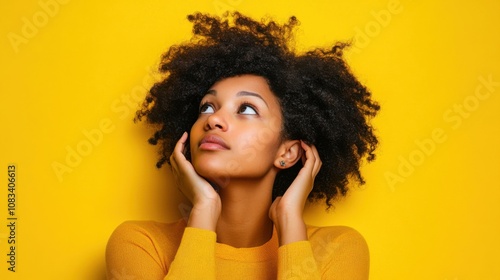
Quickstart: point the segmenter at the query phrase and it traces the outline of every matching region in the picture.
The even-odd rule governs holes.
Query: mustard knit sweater
[[[188,227],[183,219],[169,224],[147,221],[129,221],[118,226],[109,239],[106,251],[107,271],[108,280],[135,279],[155,280],[180,279],[184,280],[195,279],[211,280],[220,279],[242,280],[249,279],[298,279],[347,279],[351,280],[368,279],[369,261],[368,248],[364,239],[358,232],[350,228],[341,226],[323,227],[307,226],[308,241],[295,242],[279,247],[277,234],[275,229],[271,239],[261,246],[249,248],[237,248],[216,242],[216,232]]]

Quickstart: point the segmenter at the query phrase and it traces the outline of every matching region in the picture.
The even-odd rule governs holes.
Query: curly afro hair
[[[235,11],[221,18],[199,13],[188,16],[188,20],[193,23],[193,38],[183,44],[171,46],[163,56],[159,69],[165,77],[152,87],[134,121],[139,121],[146,117],[147,122],[157,126],[157,130],[149,140],[152,145],[161,144],[158,168],[168,161],[176,143],[184,131],[188,131],[198,118],[200,101],[211,86],[221,79],[247,74],[263,76],[280,102],[283,119],[282,138],[287,139],[300,139],[315,145],[323,162],[322,167],[316,178],[314,187],[309,196],[310,200],[324,200],[329,209],[332,204],[332,200],[347,193],[349,183],[352,179],[360,184],[365,183],[360,171],[361,160],[373,161],[375,157],[374,151],[378,141],[368,121],[379,111],[379,105],[371,99],[371,94],[352,73],[341,55],[347,43],[337,43],[327,49],[319,49],[297,54],[293,48],[293,31],[298,22],[294,16],[290,17],[287,23],[281,25],[272,20],[256,21]],[[296,165],[279,172],[273,186],[273,198],[283,195],[302,167],[300,160]]]

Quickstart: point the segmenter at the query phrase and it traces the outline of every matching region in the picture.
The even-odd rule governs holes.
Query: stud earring
[[[280,160],[280,162],[279,162],[281,167],[285,167],[285,161],[284,160]]]

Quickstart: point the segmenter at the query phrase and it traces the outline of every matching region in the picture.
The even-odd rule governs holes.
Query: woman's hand
[[[309,146],[301,140],[301,146],[304,152],[302,156],[303,167],[299,172],[297,176],[285,193],[282,197],[277,197],[270,207],[269,216],[273,221],[278,233],[280,245],[285,245],[296,241],[307,240],[306,227],[302,217],[303,211],[307,198],[313,187],[315,178],[321,167],[322,163],[315,145]]]
[[[186,158],[184,154],[188,137],[187,131],[184,133],[177,143],[171,156],[170,157],[171,168],[177,185],[180,190],[188,199],[193,205],[188,222],[187,226],[215,231],[217,222],[221,212],[221,201],[219,195],[209,183],[203,178],[197,174],[193,166]]]

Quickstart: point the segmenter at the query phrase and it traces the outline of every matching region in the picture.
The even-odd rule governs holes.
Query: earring
[[[284,160],[280,160],[280,162],[279,162],[281,167],[285,167],[285,161]]]

